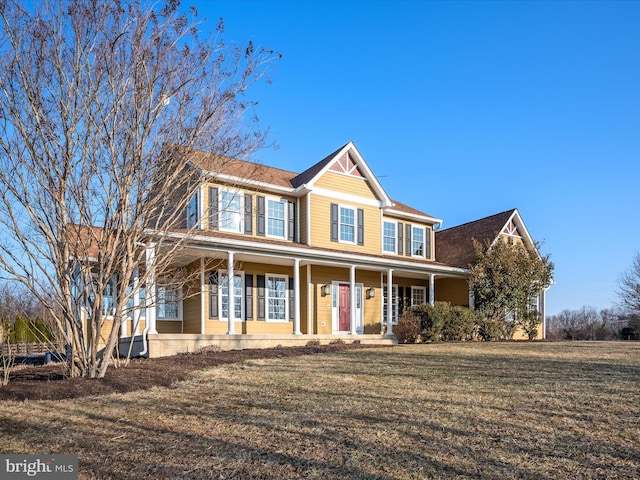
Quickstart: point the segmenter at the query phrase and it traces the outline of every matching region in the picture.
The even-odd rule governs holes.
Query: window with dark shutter
[[[253,196],[249,194],[244,194],[244,205],[245,213],[244,218],[244,233],[249,235],[253,233],[252,205]]]
[[[253,275],[245,275],[245,316],[247,320],[252,320],[253,318]]]
[[[257,224],[256,228],[258,236],[265,236],[266,229],[265,228],[265,196],[257,196]]]
[[[364,245],[364,210],[362,209],[358,209],[357,212],[357,244],[361,246]]]
[[[288,202],[288,238],[291,242],[295,240],[295,231],[296,219],[295,202]]]
[[[405,247],[405,255],[408,256],[412,256],[412,227],[410,224],[406,224]]]
[[[293,320],[294,318],[294,280],[293,278],[289,278],[288,286],[288,290],[289,314],[289,320]]]
[[[265,275],[256,275],[257,285],[257,294],[258,302],[257,300],[258,310],[258,314],[257,319],[263,321],[266,319],[265,312]]]
[[[402,222],[398,222],[398,228],[397,226],[398,234],[398,243],[397,241],[398,249],[398,255],[403,255],[403,224]]]
[[[331,223],[330,228],[331,242],[338,242],[338,220],[339,222],[338,215],[338,204],[331,203],[330,208],[330,215]]]
[[[209,229],[218,229],[218,188],[214,187],[209,187],[209,210],[208,214],[209,222]]]
[[[425,257],[428,259],[432,258],[431,257],[431,229],[426,227],[425,232],[425,240],[424,238],[425,246]]]
[[[218,287],[219,281],[218,276],[218,272],[214,271],[209,274],[209,293],[210,291],[209,300],[209,317],[212,319],[219,319],[218,308]]]

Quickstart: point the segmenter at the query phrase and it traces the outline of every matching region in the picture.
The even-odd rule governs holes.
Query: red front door
[[[350,307],[350,288],[349,284],[339,284],[339,331],[349,331],[351,327],[350,326],[350,320],[351,316]]]

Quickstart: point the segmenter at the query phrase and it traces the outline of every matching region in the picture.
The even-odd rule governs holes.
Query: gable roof
[[[509,223],[517,216],[517,223],[523,235],[528,235],[520,218],[517,209],[512,209],[494,215],[436,232],[436,261],[462,268],[468,268],[477,259],[473,241],[474,239],[482,244],[493,243]]]
[[[189,156],[189,160],[192,164],[215,177],[221,180],[240,185],[247,184],[261,187],[267,190],[276,190],[298,196],[315,182],[322,174],[328,170],[347,153],[351,155],[357,167],[363,174],[363,179],[369,182],[373,190],[378,196],[387,210],[391,213],[402,216],[441,224],[443,220],[392,199],[388,196],[375,176],[359,153],[353,142],[349,142],[333,152],[300,174],[285,170],[235,158],[198,151],[193,151]]]
[[[387,194],[380,183],[367,164],[353,142],[351,141],[302,173],[292,180],[292,184],[297,188],[312,187],[315,182],[338,161],[347,153],[350,155],[351,159],[361,174],[364,180],[366,180],[384,207],[389,207],[393,205],[391,199]]]
[[[223,179],[239,182],[246,181],[253,182],[285,188],[292,189],[292,179],[296,177],[296,173],[261,164],[199,151],[190,156],[190,161],[195,165],[203,170]]]

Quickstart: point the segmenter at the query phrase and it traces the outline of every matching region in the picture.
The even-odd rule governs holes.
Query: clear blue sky
[[[256,160],[281,168],[300,172],[352,139],[391,197],[444,220],[445,228],[517,207],[533,237],[544,242],[542,252],[550,253],[556,265],[555,284],[548,293],[548,315],[588,305],[603,309],[615,303],[616,281],[640,247],[640,2],[628,1],[507,2],[457,1],[326,1],[322,2],[246,1],[194,1],[211,31],[223,16],[226,42],[248,42],[279,50],[283,56],[271,73],[272,85],[256,88],[252,96],[260,102],[257,112],[280,149],[260,152]]]

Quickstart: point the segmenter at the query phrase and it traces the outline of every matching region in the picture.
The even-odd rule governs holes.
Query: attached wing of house
[[[488,246],[501,239],[509,241],[521,241],[528,247],[537,252],[536,246],[525,225],[517,209],[512,209],[497,214],[450,228],[436,232],[436,241],[438,246],[436,259],[440,262],[461,268],[468,268],[475,262],[476,254],[474,240],[484,246]],[[448,290],[442,290],[442,299],[459,305],[464,298],[463,289],[467,283],[457,279],[443,279],[441,283],[452,284],[456,285]],[[532,299],[536,308],[542,314],[543,328],[538,336],[545,339],[546,333],[545,313],[546,291],[542,290],[536,299]],[[521,330],[517,330],[513,339],[522,339],[527,338]]]

